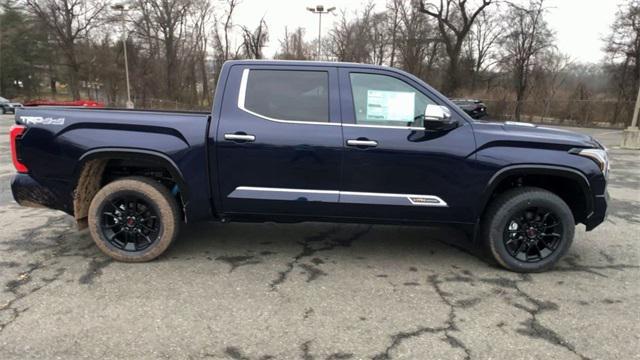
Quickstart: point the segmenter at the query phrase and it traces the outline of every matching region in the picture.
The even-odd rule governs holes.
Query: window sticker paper
[[[415,92],[399,92],[391,91],[367,90],[367,113],[366,118],[370,121],[387,121],[410,122],[414,121],[415,96]]]

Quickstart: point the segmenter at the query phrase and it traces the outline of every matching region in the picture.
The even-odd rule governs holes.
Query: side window
[[[277,120],[329,122],[328,73],[323,71],[275,70],[249,70],[244,97],[244,104],[239,104],[242,108],[261,116]]]
[[[427,104],[436,104],[412,86],[400,80],[390,76],[375,74],[351,73],[350,76],[356,120],[356,124],[373,125],[400,126],[408,126],[423,127],[423,117]]]

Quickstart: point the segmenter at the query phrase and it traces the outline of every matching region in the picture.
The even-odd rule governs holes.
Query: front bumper
[[[587,232],[590,231],[603,222],[606,218],[608,210],[609,196],[608,192],[605,192],[605,194],[595,196],[593,206],[593,211],[590,216],[588,216],[585,222]]]

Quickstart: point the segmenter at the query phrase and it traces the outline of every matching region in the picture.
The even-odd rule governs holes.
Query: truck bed
[[[36,193],[39,197],[38,201],[47,198],[46,205],[73,214],[73,195],[79,170],[84,163],[90,156],[106,150],[113,151],[119,148],[155,154],[163,157],[175,164],[179,171],[186,172],[185,176],[195,189],[209,189],[206,161],[206,138],[210,113],[199,112],[119,109],[100,109],[45,107],[19,109],[16,114],[16,124],[28,127],[19,143],[18,152],[22,160],[29,165],[29,173],[24,175],[22,181],[29,182],[31,194],[23,194],[25,202]]]

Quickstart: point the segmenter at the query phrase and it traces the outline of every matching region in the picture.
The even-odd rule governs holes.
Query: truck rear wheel
[[[483,236],[486,249],[499,264],[510,270],[518,272],[541,272],[553,267],[568,250],[572,243],[575,227],[575,221],[571,210],[565,202],[558,196],[544,189],[529,187],[523,187],[506,191],[491,203],[486,212],[483,221]]]
[[[128,177],[111,182],[102,188],[91,201],[88,216],[88,223],[91,236],[98,247],[106,254],[116,260],[127,262],[140,262],[149,261],[161,255],[171,244],[177,236],[179,230],[180,214],[176,200],[162,184],[144,177]]]

